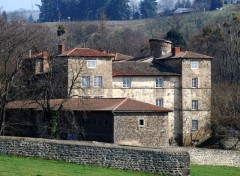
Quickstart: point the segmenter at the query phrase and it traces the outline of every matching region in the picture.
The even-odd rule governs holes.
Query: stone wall
[[[159,149],[139,148],[120,146],[113,145],[107,144],[98,144],[82,142],[66,141],[62,141],[42,139],[25,138],[9,137],[0,137],[0,154],[7,154],[25,156],[29,156],[40,157],[45,159],[49,159],[64,160],[64,161],[77,163],[85,165],[93,165],[114,168],[131,170],[154,173],[165,173],[171,175],[185,176],[190,174],[190,158],[188,153],[180,151],[169,149]]]
[[[227,166],[231,166],[240,167],[240,151],[228,150],[209,149],[197,148],[190,148],[178,147],[180,148],[175,148],[176,150],[188,152],[190,154],[191,164],[206,165],[212,165]]]
[[[129,145],[149,147],[156,147],[169,146],[168,127],[168,117],[167,113],[132,113],[116,112],[118,113],[114,113],[114,144]],[[143,120],[144,125],[139,125],[139,120]]]

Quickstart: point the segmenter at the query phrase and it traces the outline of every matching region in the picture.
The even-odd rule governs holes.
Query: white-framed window
[[[163,107],[164,103],[163,98],[159,98],[157,99],[156,100],[156,105],[162,107]]]
[[[94,88],[102,88],[102,76],[94,76]]]
[[[131,79],[127,77],[126,77],[122,79],[123,83],[123,88],[131,88]]]
[[[192,78],[192,88],[198,88],[198,78]]]
[[[96,60],[87,60],[87,67],[90,68],[96,68]]]
[[[161,78],[156,78],[156,88],[162,88],[163,86],[163,79]]]
[[[141,127],[145,127],[145,119],[143,118],[138,118],[138,126]]]
[[[192,100],[192,110],[198,110],[198,100]]]
[[[191,61],[191,69],[198,69],[199,67],[199,62],[197,61]]]
[[[192,131],[197,131],[198,129],[198,120],[192,120]]]
[[[84,88],[89,88],[90,86],[90,76],[82,76],[81,81],[81,87]]]

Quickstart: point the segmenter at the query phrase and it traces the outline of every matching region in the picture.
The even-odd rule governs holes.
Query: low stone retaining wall
[[[101,143],[97,144],[84,142],[64,141],[41,139],[10,137],[0,137],[0,154],[6,154],[24,156],[29,156],[40,157],[46,159],[51,159],[62,160],[70,162],[77,163],[85,165],[91,165],[108,167],[120,169],[124,169],[138,171],[153,173],[163,173],[171,175],[182,176],[186,176],[190,174],[190,158],[188,153],[183,151],[178,151],[174,149],[161,149],[139,148],[120,146],[108,144],[103,144]]]
[[[207,149],[199,148],[187,148],[181,147],[183,148],[178,147],[180,148],[176,148],[176,150],[188,152],[190,155],[191,160],[191,164],[207,165],[211,165],[228,166],[240,167],[240,151],[228,150]]]

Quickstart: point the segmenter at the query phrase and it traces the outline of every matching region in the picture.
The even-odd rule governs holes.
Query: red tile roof
[[[193,59],[213,59],[213,57],[202,54],[197,53],[190,51],[186,51],[184,52],[180,52],[180,53],[176,55],[171,57],[172,58],[176,58],[176,59],[180,58],[184,58],[188,59],[186,58]]]
[[[50,100],[51,107],[56,110],[63,101],[63,110],[82,111],[103,111],[124,112],[170,112],[171,110],[169,109],[146,103],[131,99],[125,98],[112,98],[92,99],[84,99],[72,98],[67,101],[63,99],[58,99]],[[7,107],[9,109],[31,109],[42,110],[41,106],[34,101],[32,100],[28,100],[30,101],[17,101],[9,103]]]
[[[59,55],[57,56],[61,56],[76,57],[115,57],[115,54],[109,53],[105,51],[100,51],[88,48],[74,48],[74,49],[67,51],[66,51]]]

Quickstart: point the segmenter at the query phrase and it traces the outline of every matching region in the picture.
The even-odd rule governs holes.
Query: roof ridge
[[[124,103],[129,99],[127,98],[125,98],[120,104],[115,107],[112,111],[114,111]]]
[[[185,57],[188,51],[185,51],[182,57],[183,59]]]
[[[71,50],[70,51],[67,55],[68,56],[78,48],[74,48]]]

